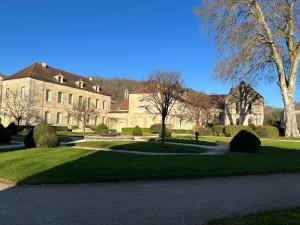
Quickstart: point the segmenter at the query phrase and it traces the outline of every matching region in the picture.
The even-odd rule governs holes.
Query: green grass
[[[69,183],[90,182],[113,181],[143,180],[189,178],[199,178],[217,176],[246,175],[255,174],[293,172],[300,172],[300,143],[280,142],[263,142],[262,152],[257,154],[241,153],[229,153],[225,155],[217,156],[157,156],[135,155],[121,153],[103,152],[66,148],[44,149],[10,150],[0,150],[0,179],[16,182],[25,183]]]
[[[294,209],[272,211],[256,214],[249,215],[240,217],[219,220],[208,223],[207,225],[300,225],[300,208],[292,208]]]
[[[190,144],[199,145],[214,146],[217,144],[215,142],[205,141],[200,141],[185,139],[181,139],[171,138],[173,139],[168,139],[166,140],[167,142],[178,143]],[[158,141],[160,141],[159,139]]]
[[[117,149],[133,151],[147,152],[164,153],[202,153],[206,151],[206,150],[199,147],[194,147],[178,145],[170,144],[162,144],[158,142],[107,142],[94,141],[90,142],[80,142],[75,145],[78,146],[85,147],[102,148]]]

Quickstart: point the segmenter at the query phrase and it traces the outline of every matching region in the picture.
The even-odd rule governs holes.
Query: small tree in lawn
[[[83,127],[83,133],[85,136],[85,131],[88,124],[89,124],[90,120],[94,119],[100,115],[99,111],[96,109],[95,105],[91,103],[89,104],[87,100],[85,98],[83,101],[73,105],[73,107],[71,111],[69,111],[69,115],[82,123]]]
[[[19,90],[17,91],[7,91],[4,96],[2,104],[1,114],[10,118],[14,118],[17,123],[18,128],[19,127],[22,120],[29,120],[32,115],[31,115],[35,102],[33,94],[30,92],[26,92],[23,90]]]
[[[144,88],[144,94],[141,100],[143,103],[142,107],[147,111],[152,114],[161,116],[162,126],[162,141],[164,144],[166,137],[166,119],[170,114],[175,104],[176,103],[182,100],[183,95],[185,91],[183,87],[183,82],[179,73],[171,71],[158,71],[149,75],[146,85]]]
[[[186,110],[184,112],[187,118],[187,120],[195,124],[195,131],[199,133],[199,129],[203,123],[204,124],[206,125],[209,123],[210,111],[211,107],[209,98],[205,94],[199,93],[193,93],[188,96],[185,102],[185,106]]]

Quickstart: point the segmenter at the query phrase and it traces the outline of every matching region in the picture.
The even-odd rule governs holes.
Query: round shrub
[[[132,134],[134,136],[142,136],[143,134],[141,128],[138,126],[137,126],[133,129]]]
[[[151,133],[156,134],[162,133],[161,132],[162,128],[162,124],[154,124],[150,127]]]
[[[30,130],[26,136],[25,136],[24,140],[24,144],[26,148],[35,148],[36,146],[34,139],[33,132],[33,130]]]
[[[254,131],[257,136],[261,138],[267,138],[278,137],[279,135],[279,129],[277,127],[269,126],[258,126],[256,127],[255,127]]]
[[[11,137],[9,133],[6,129],[1,123],[0,126],[0,143],[3,144],[10,143],[11,141]]]
[[[224,126],[220,125],[214,125],[212,128],[212,132],[213,136],[224,136]]]
[[[44,122],[42,122],[35,127],[33,133],[34,140],[37,147],[57,147],[59,144],[59,139],[55,131],[51,126]]]
[[[74,125],[71,127],[71,130],[74,130],[78,129],[78,126]]]
[[[172,136],[172,132],[171,134],[170,128],[169,130],[166,126],[165,133],[165,137],[167,138],[171,138]],[[162,132],[160,132],[159,135],[160,138],[162,138]]]
[[[95,127],[95,132],[98,133],[107,133],[108,129],[108,127],[104,124],[100,124]]]
[[[48,132],[49,133],[42,134],[39,138],[37,143],[37,147],[48,148],[58,147],[59,145],[59,140],[58,136],[54,133]]]
[[[261,144],[260,140],[257,136],[252,133],[245,130],[242,130],[231,140],[230,145],[230,151],[235,152],[244,152],[255,153],[259,152],[259,148]]]
[[[11,122],[6,128],[10,135],[16,135],[18,133],[18,129],[17,125],[13,122]]]

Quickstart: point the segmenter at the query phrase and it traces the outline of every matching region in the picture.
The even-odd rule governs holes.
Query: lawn
[[[76,146],[83,147],[104,148],[125,150],[134,151],[146,152],[165,153],[202,153],[206,151],[205,149],[198,147],[192,147],[179,145],[169,144],[162,144],[159,142],[107,142],[94,141],[90,142],[80,142],[76,144]]]
[[[264,143],[261,153],[256,154],[242,153],[229,153],[225,155],[217,156],[156,156],[136,155],[121,153],[103,152],[66,148],[44,149],[10,150],[0,152],[0,179],[16,182],[25,183],[67,183],[90,182],[113,181],[141,180],[191,178],[200,178],[216,176],[223,176],[291,172],[300,172],[300,143],[291,143],[287,142],[271,143]]]
[[[219,220],[208,223],[207,225],[300,225],[300,208],[293,208],[295,209],[284,210],[272,211],[256,214],[249,215],[240,217]]]

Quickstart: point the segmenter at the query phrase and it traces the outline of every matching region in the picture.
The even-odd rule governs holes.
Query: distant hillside
[[[119,104],[123,101],[124,97],[124,93],[127,88],[130,91],[143,87],[144,81],[140,81],[122,78],[114,78],[108,79],[96,77],[92,78],[97,82],[104,91],[111,95],[113,100],[118,104]]]

